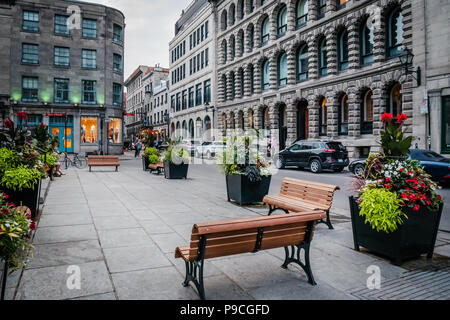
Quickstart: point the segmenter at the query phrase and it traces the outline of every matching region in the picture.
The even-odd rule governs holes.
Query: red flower
[[[12,203],[8,203],[9,206],[13,208],[15,208],[15,204],[11,202]]]
[[[388,121],[386,120],[392,121],[393,119],[392,113],[384,113],[382,116],[382,121],[384,122]]]
[[[27,213],[26,216],[27,219],[30,220],[31,220],[31,215]]]
[[[390,178],[386,177],[385,181],[386,179],[386,182],[388,182],[390,181]]]
[[[4,199],[8,199],[9,197],[7,194],[3,193],[3,197]]]
[[[397,117],[397,123],[401,123],[400,124],[407,120],[408,119],[406,115],[402,113],[403,114],[399,114]]]
[[[1,211],[2,213],[6,215],[7,214],[9,214],[9,210],[5,208],[4,207]]]
[[[437,199],[441,201],[442,200],[442,196],[438,195],[437,197],[439,198]]]
[[[426,200],[427,205],[430,205],[430,201],[428,200]]]
[[[30,225],[30,229],[34,231],[35,229],[36,231],[36,227],[35,222],[31,222]]]
[[[5,120],[3,123],[6,128],[11,129],[12,129],[12,121],[10,120]]]
[[[419,211],[420,207],[420,205],[416,205],[413,209],[415,211]]]
[[[398,171],[403,172],[404,172],[404,168],[402,168]]]
[[[392,184],[387,184],[386,183],[385,188],[388,189],[392,188]]]

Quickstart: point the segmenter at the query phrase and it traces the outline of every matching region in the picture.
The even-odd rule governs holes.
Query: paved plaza
[[[160,299],[175,299],[198,300],[197,292],[192,287],[184,288],[184,261],[174,258],[175,247],[189,244],[192,226],[196,223],[266,215],[268,209],[260,206],[242,207],[226,201],[225,178],[215,166],[191,165],[187,180],[167,180],[162,176],[143,172],[141,162],[131,157],[123,157],[119,173],[109,168],[93,168],[93,173],[86,170],[69,169],[66,176],[56,179],[49,186],[38,227],[34,237],[35,253],[26,269],[11,276],[8,281],[7,299],[25,300],[46,299],[95,299],[99,300]],[[450,299],[449,255],[450,233],[439,232],[435,257],[430,263],[423,259],[405,263],[402,267],[397,267],[378,257],[367,253],[354,251],[350,219],[343,209],[331,213],[336,230],[329,230],[323,223],[317,227],[311,249],[311,265],[318,286],[309,285],[304,271],[292,265],[286,271],[280,267],[285,259],[283,248],[260,252],[207,260],[205,266],[205,285],[207,299],[292,299],[296,300],[327,299]],[[367,290],[368,269],[372,265],[381,269],[381,290]],[[81,276],[81,288],[69,289],[67,284],[72,272],[71,266],[79,269]],[[281,179],[290,171],[282,171],[272,181],[271,192],[275,194],[280,187]]]

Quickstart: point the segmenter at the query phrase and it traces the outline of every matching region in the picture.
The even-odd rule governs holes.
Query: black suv
[[[276,163],[277,168],[282,169],[287,166],[295,166],[305,168],[309,168],[314,173],[319,173],[324,169],[331,169],[337,172],[343,171],[349,164],[348,152],[345,147],[341,142],[333,141],[297,141],[291,146],[280,152],[277,158]]]

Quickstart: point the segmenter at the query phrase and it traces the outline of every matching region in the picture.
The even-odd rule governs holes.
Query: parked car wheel
[[[284,159],[282,157],[278,156],[275,163],[277,169],[284,169],[285,167]]]
[[[356,164],[353,170],[354,170],[354,174],[359,177],[362,177],[364,173],[365,169],[364,165],[360,164]]]
[[[311,172],[316,173],[321,173],[322,171],[322,165],[320,161],[316,159],[313,159],[310,163],[310,168]]]

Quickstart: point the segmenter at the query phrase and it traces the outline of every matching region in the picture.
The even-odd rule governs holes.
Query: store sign
[[[124,116],[135,116],[135,114],[133,113],[124,113]]]
[[[50,117],[63,117],[67,115],[64,113],[46,113],[45,116]]]

